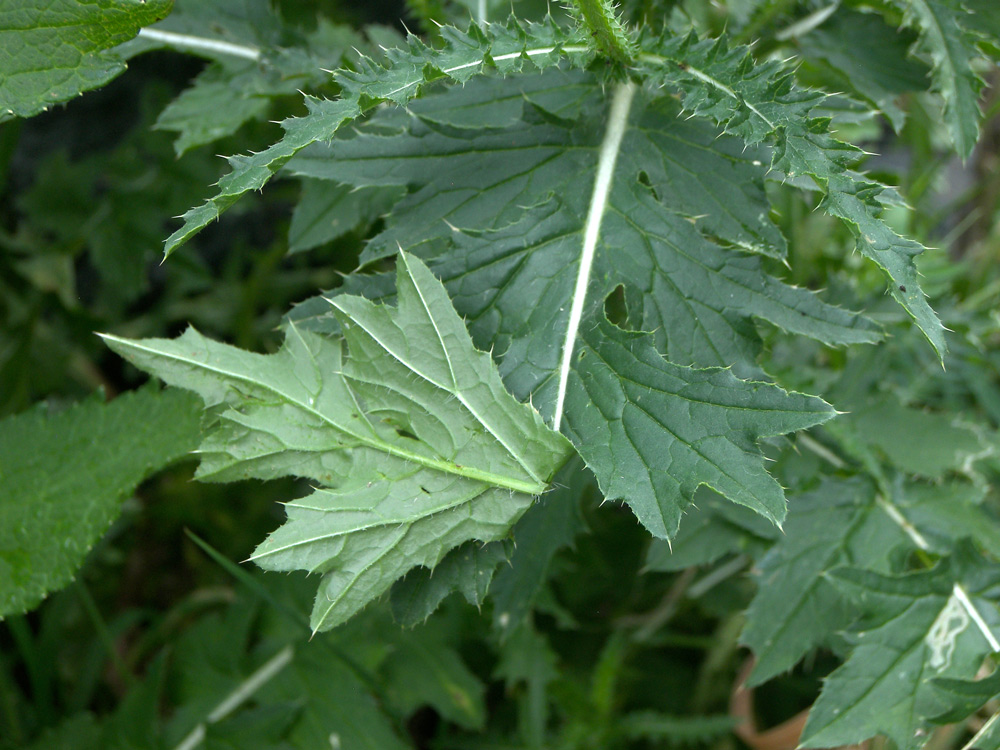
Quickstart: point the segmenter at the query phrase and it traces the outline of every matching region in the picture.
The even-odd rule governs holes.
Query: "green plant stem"
[[[51,670],[46,669],[36,648],[35,640],[24,616],[15,616],[6,620],[10,632],[25,665],[31,690],[34,707],[40,724],[49,725],[55,721],[52,697]]]
[[[176,746],[175,750],[192,750],[205,740],[206,725],[216,723],[225,718],[253,696],[257,691],[278,674],[289,664],[294,656],[294,648],[289,645],[279,651],[246,679],[209,713],[204,722],[200,723]]]
[[[15,746],[19,746],[26,741],[23,725],[15,702],[14,694],[11,688],[8,671],[4,665],[0,665],[0,726],[4,727],[6,734],[6,740],[10,742]]]
[[[695,566],[686,569],[679,575],[658,605],[648,613],[623,624],[639,625],[633,636],[633,640],[639,643],[645,643],[666,624],[671,620],[677,610],[677,606],[697,572]]]
[[[635,52],[628,35],[608,0],[574,0],[574,5],[585,28],[589,33],[597,49],[601,54],[620,65],[627,66],[633,62]]]
[[[136,681],[118,652],[113,639],[105,621],[101,615],[97,606],[85,583],[81,580],[77,579],[74,586],[83,607],[95,630],[99,639],[106,650],[112,664],[126,688],[131,688]]]

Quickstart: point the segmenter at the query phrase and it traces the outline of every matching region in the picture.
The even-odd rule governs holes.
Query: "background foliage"
[[[993,0],[726,0],[580,2],[577,15],[531,0],[368,2],[38,2],[15,0],[0,10],[0,615],[0,747],[652,748],[677,746],[770,749],[891,742],[902,748],[1000,747],[995,653],[1000,650],[1000,431],[998,9]],[[570,313],[578,247],[586,242],[590,176],[606,147],[605,122],[617,96],[629,113],[613,188],[565,394],[556,388],[562,320]],[[652,392],[699,402],[693,412],[654,406],[639,433],[625,413]],[[378,504],[402,485],[442,503],[424,514]],[[344,546],[283,550],[325,522]],[[150,384],[94,334],[134,362],[205,397]],[[371,435],[352,428],[351,396],[373,414]],[[643,450],[676,439],[667,473]]]

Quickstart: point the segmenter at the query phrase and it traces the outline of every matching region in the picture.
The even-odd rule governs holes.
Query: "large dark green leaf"
[[[543,24],[522,24],[512,18],[508,24],[472,25],[466,33],[449,26],[440,31],[445,46],[433,50],[415,36],[408,36],[406,49],[389,49],[384,60],[362,58],[349,70],[340,70],[335,77],[342,90],[341,98],[334,100],[307,98],[308,115],[283,121],[284,137],[267,149],[251,156],[230,157],[232,171],[219,182],[219,193],[203,205],[185,213],[183,226],[167,239],[165,250],[168,254],[220,215],[246,192],[260,188],[294,155],[309,144],[331,138],[343,124],[354,120],[384,101],[402,105],[415,97],[429,84],[440,79],[464,82],[488,69],[510,74],[525,69],[538,69],[556,65],[563,56],[563,48],[576,38],[550,21]],[[576,47],[576,56],[583,64],[592,57],[586,47]]]
[[[391,113],[374,121],[370,133],[326,146],[315,145],[294,159],[289,168],[299,174],[353,184],[408,185],[412,191],[388,217],[386,230],[370,243],[364,256],[369,261],[394,253],[399,244],[423,256],[445,283],[479,346],[493,346],[507,384],[520,399],[531,395],[543,414],[552,408],[536,395],[539,382],[557,369],[579,264],[590,195],[578,175],[596,172],[608,101],[588,75],[554,73],[516,82],[480,81],[413,104],[414,118],[402,119]],[[761,163],[735,139],[723,138],[703,123],[683,119],[671,99],[646,98],[641,92],[628,115],[593,263],[598,295],[624,284],[629,320],[635,327],[654,332],[659,347],[676,364],[730,366],[742,376],[760,373],[755,361],[760,349],[754,318],[834,344],[876,341],[879,331],[867,320],[821,302],[810,292],[785,285],[765,271],[762,259],[738,250],[782,257],[785,241],[768,218]],[[298,306],[290,318],[310,327],[328,331],[332,321],[319,301]],[[360,279],[345,288],[378,295],[380,287],[365,289]]]
[[[564,430],[596,476],[607,499],[624,499],[645,527],[656,536],[667,539],[676,533],[682,513],[702,484],[780,525],[786,516],[783,489],[765,470],[757,439],[804,429],[832,418],[834,409],[817,397],[787,392],[772,384],[740,380],[726,369],[694,369],[669,363],[655,350],[651,335],[624,331],[600,318],[585,325],[567,383]]]

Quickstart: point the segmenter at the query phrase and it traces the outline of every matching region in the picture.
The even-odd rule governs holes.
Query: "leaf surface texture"
[[[171,383],[199,392],[209,407],[218,406],[219,426],[202,442],[200,477],[223,481],[249,477],[268,478],[291,474],[310,478],[321,484],[311,496],[287,504],[289,520],[258,547],[252,558],[266,569],[302,569],[323,574],[311,624],[316,631],[341,623],[414,566],[433,567],[451,548],[471,539],[489,541],[502,538],[568,456],[566,440],[546,427],[535,410],[514,400],[505,391],[489,355],[475,350],[445,291],[419,260],[403,258],[398,268],[399,308],[389,308],[349,295],[334,300],[346,335],[342,343],[292,328],[280,353],[266,357],[207,340],[192,329],[179,339],[134,342],[108,337],[108,343],[127,358]]]

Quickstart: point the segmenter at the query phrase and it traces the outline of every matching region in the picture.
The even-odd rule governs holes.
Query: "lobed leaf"
[[[784,535],[758,563],[757,592],[747,611],[747,623],[740,640],[753,651],[756,662],[748,681],[752,687],[792,668],[805,655],[851,623],[855,613],[826,576],[827,571],[846,565],[889,574],[893,555],[910,550],[912,544],[903,531],[876,503],[874,486],[864,479],[854,478],[847,480],[829,479],[815,491],[796,497],[791,509]]]
[[[229,159],[234,170],[220,180],[218,194],[203,205],[192,209],[183,216],[184,224],[167,239],[165,249],[166,256],[226,210],[244,193],[259,189],[296,153],[312,143],[330,139],[344,123],[354,120],[382,103],[404,104],[419,95],[426,85],[442,79],[462,83],[489,69],[506,75],[528,68],[541,69],[555,65],[563,58],[563,51],[576,38],[550,20],[540,24],[518,22],[513,16],[506,24],[471,25],[466,33],[452,27],[442,27],[440,34],[445,44],[439,49],[432,49],[415,36],[409,35],[406,49],[388,49],[384,61],[362,57],[354,70],[340,70],[334,75],[343,92],[336,101],[306,97],[308,115],[282,122],[285,133],[282,139],[260,153]],[[578,45],[573,49],[583,64],[592,57],[585,48]]]
[[[595,172],[609,103],[593,77],[582,73],[553,72],[520,81],[481,80],[411,104],[411,118],[379,113],[357,137],[307,149],[287,166],[293,173],[355,185],[407,185],[412,189],[387,218],[385,230],[370,242],[362,259],[368,263],[394,254],[400,245],[422,256],[444,282],[481,348],[494,347],[507,386],[522,399],[530,395],[544,415],[552,407],[536,393],[541,383],[558,368],[559,346],[565,334],[588,210],[589,192],[580,186],[579,174]],[[871,342],[881,337],[876,326],[863,317],[825,304],[809,291],[788,286],[766,272],[761,260],[748,253],[784,257],[786,242],[769,218],[761,168],[735,139],[721,137],[707,124],[681,118],[673,100],[639,91],[624,131],[594,258],[593,277],[601,282],[595,292],[604,295],[623,285],[630,325],[654,332],[657,344],[673,363],[732,367],[740,376],[761,376],[755,360],[761,346],[751,319],[755,317],[832,344]],[[318,299],[293,309],[290,319],[316,330],[333,330],[325,305]],[[376,297],[391,291],[391,283],[354,276],[343,288]]]
[[[847,660],[829,676],[802,732],[801,748],[815,748],[854,744],[883,733],[902,750],[915,750],[923,746],[934,718],[948,712],[951,701],[963,699],[936,688],[936,680],[943,678],[971,680],[987,654],[994,651],[1000,629],[1000,616],[994,598],[1000,579],[1000,568],[962,547],[956,555],[929,571],[894,577],[845,567],[829,573],[831,581],[846,594],[864,616],[852,633],[855,646]]]
[[[867,319],[825,304],[808,291],[787,286],[765,273],[760,258],[732,246],[781,256],[784,242],[767,217],[760,164],[709,126],[681,121],[672,102],[623,83],[608,98],[588,75],[556,72],[524,82],[481,81],[414,104],[410,118],[393,113],[373,118],[371,132],[302,153],[289,167],[300,174],[356,184],[409,185],[412,192],[395,207],[384,231],[366,248],[364,260],[384,259],[400,245],[425,256],[443,280],[480,346],[495,351],[506,385],[521,399],[529,398],[557,428],[563,417],[589,426],[570,435],[609,498],[624,498],[654,535],[671,537],[694,490],[703,483],[777,521],[785,514],[782,490],[764,471],[754,440],[821,422],[834,413],[823,402],[803,396],[788,397],[772,386],[738,380],[733,374],[692,370],[676,365],[725,365],[741,376],[763,377],[755,361],[760,346],[751,318],[762,317],[787,328],[836,343],[874,340],[879,334]],[[666,421],[642,435],[644,456],[638,456],[620,415],[599,407],[603,393],[567,396],[570,381],[590,366],[583,349],[599,350],[602,338],[628,335],[614,326],[588,323],[590,342],[579,336],[581,316],[619,287],[624,291],[625,324],[653,332],[642,338],[642,360],[671,373],[647,408],[664,410]],[[714,405],[733,407],[733,416],[714,415],[706,428],[683,422],[688,405],[679,390],[689,386]],[[629,382],[627,357],[606,370],[586,373],[612,395]],[[378,297],[392,292],[387,278],[353,275],[341,289]],[[718,440],[712,460],[700,460],[689,441],[705,428]],[[769,417],[783,399],[785,408],[804,413],[776,421]],[[473,128],[461,111],[476,107],[486,124]],[[337,322],[312,317],[308,325],[331,332]],[[302,306],[293,318],[305,322],[314,303]],[[579,185],[581,172],[591,176],[585,190]],[[717,403],[707,394],[719,388]],[[670,365],[656,352],[666,350]]]
[[[982,115],[978,101],[986,82],[975,72],[972,62],[979,54],[976,35],[981,20],[958,0],[890,0],[903,14],[903,25],[915,28],[920,35],[912,50],[928,57],[931,63],[932,87],[944,99],[944,119],[950,136],[960,156],[968,158],[978,139]]]
[[[393,619],[403,627],[412,627],[425,621],[438,607],[445,598],[454,592],[459,591],[469,603],[478,607],[482,606],[498,567],[509,560],[511,544],[504,542],[493,542],[483,545],[473,540],[451,550],[433,569],[417,568],[395,583],[392,587],[390,597]]]
[[[851,163],[861,156],[862,151],[831,136],[828,121],[810,114],[824,97],[821,93],[796,87],[790,69],[775,60],[757,64],[747,47],[729,48],[724,39],[701,41],[693,34],[683,37],[667,37],[644,44],[650,77],[680,92],[684,109],[716,122],[751,145],[769,142],[772,147],[771,167],[789,178],[808,174],[826,195],[821,205],[830,214],[844,220],[856,238],[857,249],[883,270],[890,281],[889,292],[912,318],[942,359],[946,350],[942,324],[920,290],[914,258],[925,249],[919,243],[899,235],[880,218],[883,207],[879,199],[886,187],[865,179],[850,170]]]
[[[742,381],[725,369],[698,370],[669,363],[657,351],[648,334],[623,331],[601,317],[587,322],[576,351],[566,394],[565,432],[598,479],[606,499],[625,499],[642,524],[655,536],[669,539],[676,534],[682,513],[700,486],[705,485],[733,501],[748,507],[780,526],[785,516],[785,499],[780,485],[766,472],[762,455],[756,445],[758,438],[804,429],[826,421],[836,412],[818,397],[787,392],[769,383]]]
[[[311,622],[314,630],[327,629],[347,619],[414,566],[434,567],[451,548],[471,539],[487,541],[503,538],[569,454],[567,442],[544,425],[538,413],[507,395],[488,353],[477,352],[441,285],[418,259],[402,255],[398,268],[399,307],[390,309],[356,297],[343,296],[333,300],[344,329],[344,341],[326,339],[292,327],[280,352],[266,357],[209,341],[192,329],[176,340],[131,341],[105,336],[109,345],[138,366],[173,384],[198,392],[220,420],[201,446],[200,477],[220,481],[296,474],[321,483],[311,496],[287,504],[288,522],[259,545],[251,558],[269,570],[305,570],[323,575]]]

